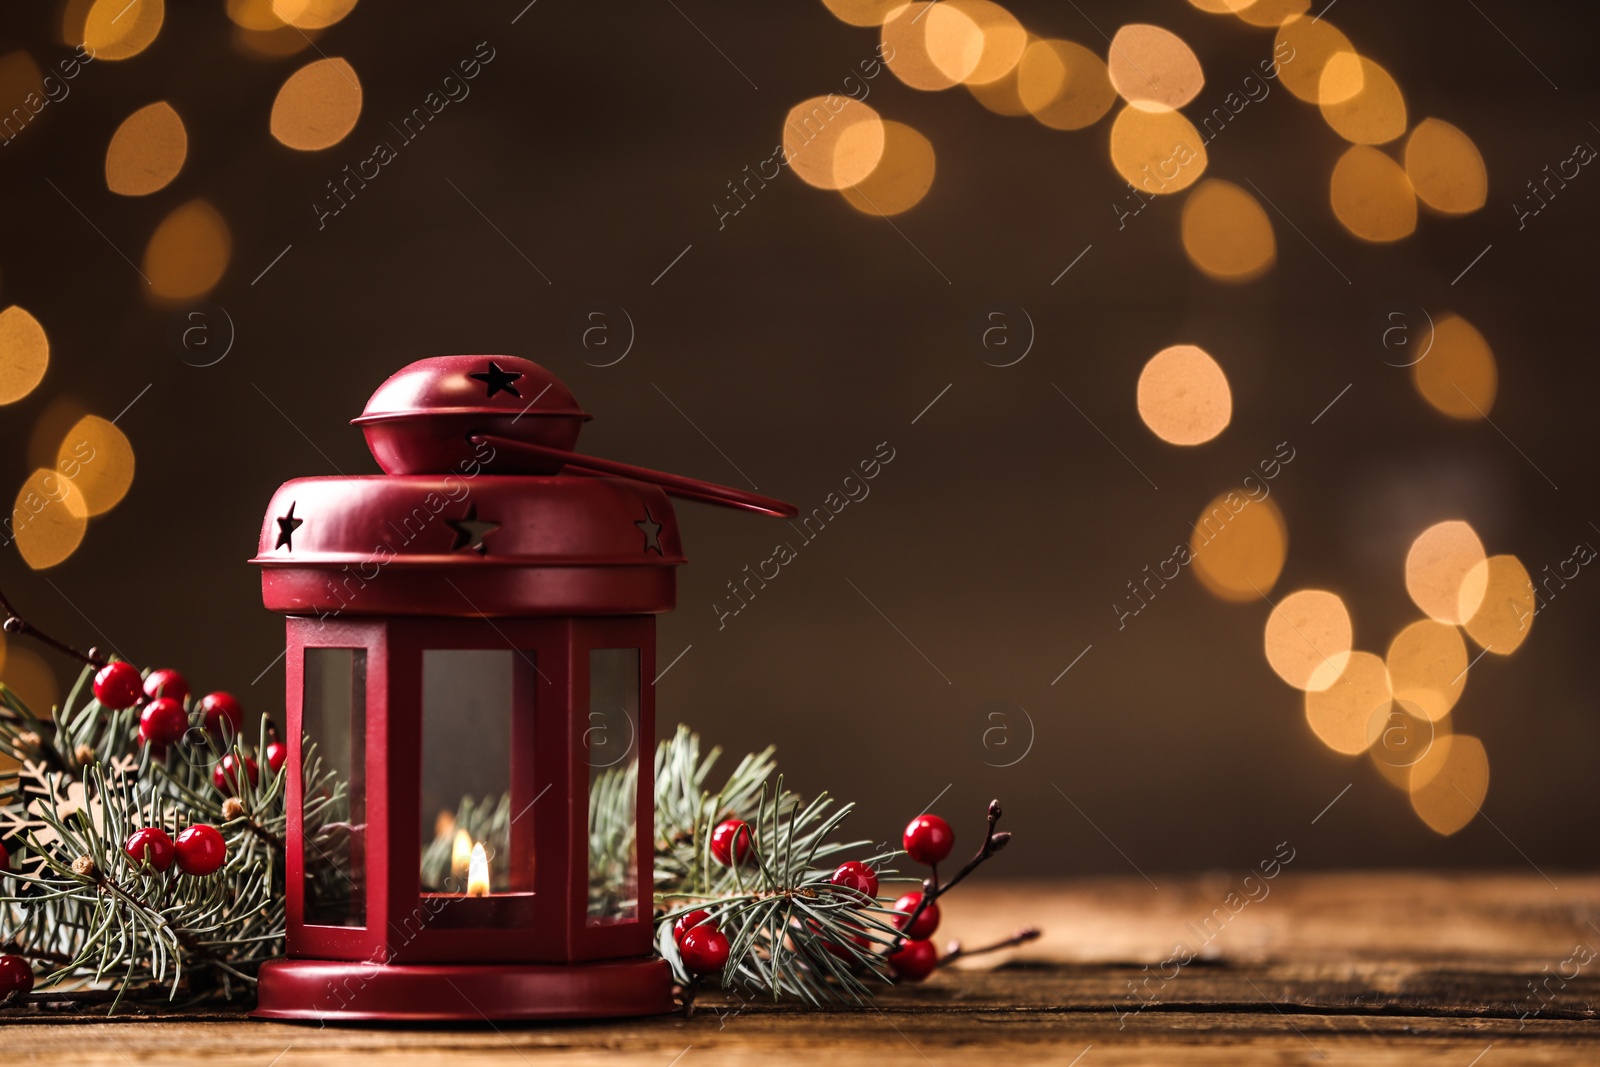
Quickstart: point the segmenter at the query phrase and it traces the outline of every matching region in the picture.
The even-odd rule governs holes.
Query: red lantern
[[[675,606],[675,568],[685,561],[669,493],[777,515],[795,514],[781,501],[571,452],[585,415],[563,384],[538,364],[506,356],[448,356],[414,362],[381,385],[358,420],[384,475],[296,479],[279,488],[264,521],[258,555],[266,607],[287,615],[287,957],[260,970],[258,1017],[301,1020],[478,1020],[640,1015],[672,1010],[670,969],[652,954],[654,616]],[[590,796],[595,785],[623,799],[613,810],[632,814],[590,831]]]

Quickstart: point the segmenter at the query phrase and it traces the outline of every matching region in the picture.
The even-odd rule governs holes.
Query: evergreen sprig
[[[252,991],[260,963],[282,954],[285,931],[286,769],[273,772],[264,757],[276,728],[263,717],[254,746],[195,727],[164,751],[139,740],[137,709],[111,709],[94,698],[91,680],[108,658],[71,649],[22,621],[0,594],[6,632],[36,637],[86,664],[64,702],[49,715],[39,715],[0,683],[0,753],[11,758],[0,772],[0,838],[9,850],[10,869],[0,873],[0,954],[17,954],[49,969],[37,998],[109,999],[112,1012],[125,1000],[229,998]],[[876,898],[830,882],[842,859],[858,860],[888,879],[902,851],[833,838],[854,807],[821,793],[808,801],[785,786],[771,747],[743,757],[715,791],[707,787],[721,748],[702,753],[700,736],[682,726],[654,752],[654,841],[650,896],[657,946],[691,1001],[700,981],[687,970],[672,933],[677,918],[701,908],[731,941],[720,984],[742,996],[795,997],[811,1005],[862,1000],[890,976],[887,961],[922,908],[907,918]],[[639,909],[642,887],[635,886],[637,763],[632,761],[592,774],[589,809],[589,913],[606,917]],[[307,878],[343,878],[339,853],[352,845],[350,785],[325,767],[310,737],[302,743],[304,846],[334,860],[307,866]],[[509,841],[509,796],[466,798],[452,816],[442,817],[422,858],[422,884],[442,883],[451,872],[456,830],[496,851]],[[217,827],[228,849],[222,869],[202,877],[152,869],[147,858],[134,861],[123,848],[135,830],[157,826],[173,836],[198,823]],[[994,831],[1001,811],[995,803],[980,852],[949,881],[923,880],[924,908],[1003,847],[1011,835]],[[744,822],[749,849],[744,862],[721,864],[712,851],[713,828],[729,818]],[[226,792],[215,785],[212,772],[227,755],[256,772],[238,774]],[[1025,931],[997,945],[948,956],[967,955],[1028,940],[1038,932]]]
[[[92,695],[93,664],[88,664],[62,706],[50,718],[37,715],[13,692],[0,683],[0,748],[18,764],[0,772],[0,833],[12,850],[10,871],[0,882],[0,949],[53,965],[43,984],[65,990],[102,990],[111,993],[113,1011],[124,997],[153,994],[230,997],[251,987],[259,963],[281,953],[284,928],[284,775],[257,763],[256,775],[238,774],[229,797],[213,785],[213,767],[230,752],[241,767],[265,750],[273,726],[264,718],[256,746],[246,746],[241,738],[221,739],[196,726],[161,754],[138,740],[135,711],[104,708]],[[129,857],[123,846],[135,830],[156,826],[175,838],[186,826],[215,825],[228,848],[224,867],[209,876],[188,876],[175,863],[164,872]],[[345,788],[321,773],[314,749],[310,754],[311,780],[320,779],[331,797]]]
[[[718,791],[705,786],[722,751],[716,747],[702,757],[699,736],[683,725],[656,752],[656,834],[655,893],[658,950],[686,986],[692,983],[671,931],[678,917],[703,908],[730,940],[729,961],[722,974],[722,985],[743,995],[792,996],[815,1005],[842,999],[859,1001],[872,993],[868,979],[888,980],[883,951],[899,944],[892,911],[877,900],[829,882],[842,859],[856,859],[888,877],[899,850],[882,850],[863,840],[841,842],[830,839],[854,808],[850,803],[836,806],[826,792],[808,801],[786,788],[776,769],[773,747],[743,758]],[[746,863],[720,864],[711,851],[711,830],[730,817],[748,824],[751,852]],[[607,817],[623,821],[629,814],[619,807]]]

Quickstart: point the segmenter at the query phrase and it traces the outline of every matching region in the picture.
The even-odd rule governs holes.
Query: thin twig
[[[81,651],[45,633],[21,617],[2,591],[0,591],[0,608],[5,611],[4,630],[8,634],[29,636],[60,652],[91,666],[102,667],[108,662],[104,657],[96,657]]]
[[[959,959],[971,957],[1015,947],[1037,939],[1041,936],[1041,931],[1035,927],[1027,927],[1003,939],[990,944],[971,949],[964,949],[958,940],[950,942],[946,953],[936,961],[935,965],[940,967],[947,966]]]

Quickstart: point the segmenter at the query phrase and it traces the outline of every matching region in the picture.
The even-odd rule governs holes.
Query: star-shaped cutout
[[[634,523],[643,533],[645,537],[644,551],[654,550],[658,555],[664,555],[659,540],[659,535],[662,528],[662,524],[655,522],[646,507],[644,519]]]
[[[279,532],[275,547],[277,549],[285,548],[293,552],[292,537],[295,531],[303,524],[304,520],[296,517],[294,513],[295,503],[291,502],[290,508],[285,516],[276,518]]]
[[[487,385],[487,397],[492,398],[500,392],[504,391],[520,399],[520,391],[512,384],[525,375],[519,372],[508,372],[499,367],[494,361],[490,361],[486,371],[470,374],[470,378],[483,382]]]
[[[488,534],[499,528],[499,524],[477,519],[476,504],[470,505],[464,518],[459,520],[447,519],[446,523],[454,530],[455,537],[452,550],[470,549],[486,555],[484,539]]]

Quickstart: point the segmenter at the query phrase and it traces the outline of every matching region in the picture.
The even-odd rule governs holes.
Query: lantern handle
[[[470,439],[476,444],[484,443],[517,455],[559,463],[574,473],[587,476],[619,476],[659,486],[670,495],[783,518],[795,517],[798,513],[796,506],[780,500],[697,479],[495,435],[473,434]]]

